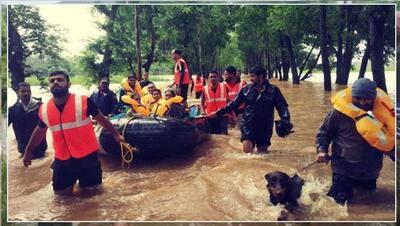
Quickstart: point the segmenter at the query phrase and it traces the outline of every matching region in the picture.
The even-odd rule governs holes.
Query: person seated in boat
[[[150,114],[153,115],[162,116],[166,116],[166,114],[170,108],[172,104],[180,104],[184,100],[183,97],[179,96],[175,96],[175,92],[171,93],[170,92],[172,91],[169,91],[168,99],[163,99],[162,97],[161,90],[157,89],[156,88],[153,92],[153,96],[154,102],[150,103],[150,104],[148,108],[150,110]]]
[[[161,91],[159,89],[155,89],[152,93],[154,93],[152,97],[154,101],[149,104],[148,106],[144,106],[141,101],[137,94],[133,96],[129,96],[125,95],[121,98],[124,103],[132,105],[131,106],[133,111],[144,116],[156,115],[161,117],[166,116],[166,114],[172,105],[181,103],[183,100],[183,98],[179,96],[175,96],[167,99],[168,100],[162,99]]]
[[[149,72],[147,72],[145,71],[143,75],[143,80],[141,81],[140,82],[141,87],[143,88],[147,86],[152,83],[153,83],[153,82],[149,80]]]
[[[353,190],[364,191],[375,191],[377,187],[377,180],[383,165],[383,154],[388,155],[394,162],[395,158],[395,121],[393,104],[387,94],[382,90],[376,87],[376,83],[366,78],[361,78],[354,82],[351,88],[344,89],[335,95],[332,99],[333,108],[326,116],[316,136],[317,156],[316,158],[318,162],[327,164],[329,161],[328,155],[329,145],[332,143],[331,153],[332,185],[327,195],[333,198],[338,203],[343,205],[347,202],[352,202]]]
[[[141,90],[146,91],[142,93],[145,94],[141,97],[141,101],[144,106],[148,106],[150,103],[154,102],[154,100],[152,96],[152,92],[156,89],[156,85],[153,83],[151,83]]]
[[[132,96],[125,95],[121,97],[121,100],[126,104],[132,105],[131,106],[132,113],[138,114],[144,116],[148,116],[150,115],[150,111],[146,108],[146,106],[142,104],[140,95],[139,94],[135,94]]]
[[[189,109],[185,109],[185,107],[181,102],[180,96],[176,96],[175,90],[171,88],[167,88],[164,92],[165,101],[168,105],[170,100],[172,102],[169,106],[168,108],[169,108],[166,114],[167,117],[172,118],[183,118],[188,115],[189,114],[185,112],[189,111]]]
[[[99,89],[95,91],[91,94],[90,99],[98,106],[100,111],[106,116],[113,114],[118,113],[118,102],[116,94],[111,90],[109,88],[110,81],[108,77],[102,77],[100,81],[98,88]]]
[[[122,96],[127,95],[130,97],[131,96],[135,94],[140,94],[138,95],[142,96],[142,89],[139,82],[138,83],[137,78],[135,74],[131,74],[127,77],[129,78],[124,78],[121,83],[121,89],[119,93],[119,97],[120,97],[119,101],[123,103],[122,98]]]

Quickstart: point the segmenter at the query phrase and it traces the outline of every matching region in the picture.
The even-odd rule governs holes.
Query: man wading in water
[[[338,93],[333,99],[334,107],[325,118],[316,137],[317,155],[317,161],[321,163],[328,163],[328,147],[332,141],[332,155],[331,159],[332,177],[332,185],[327,195],[334,198],[336,202],[343,205],[347,202],[350,202],[353,196],[353,188],[363,191],[375,191],[377,179],[382,168],[383,158],[383,153],[378,149],[386,149],[386,153],[394,160],[394,139],[392,139],[392,145],[390,145],[390,140],[385,140],[386,138],[383,133],[376,136],[370,136],[373,132],[373,126],[379,124],[376,122],[365,126],[362,124],[373,119],[367,111],[372,111],[375,116],[381,112],[387,112],[387,116],[391,119],[394,125],[394,113],[387,108],[388,104],[380,104],[384,98],[390,99],[381,89],[377,95],[376,83],[366,78],[362,78],[354,82],[352,89],[348,88]],[[362,135],[358,130],[363,127],[369,133]],[[371,141],[379,146],[373,147],[368,143]],[[386,147],[380,147],[381,142]]]
[[[86,189],[91,189],[98,188],[102,181],[102,169],[97,154],[99,147],[93,128],[93,125],[89,116],[90,115],[102,126],[113,133],[114,138],[118,143],[124,141],[124,138],[115,130],[113,126],[103,115],[98,109],[94,102],[87,97],[69,93],[70,81],[68,73],[60,71],[55,71],[49,75],[49,87],[53,97],[46,103],[42,105],[39,110],[39,116],[40,120],[33,133],[26,148],[23,160],[23,164],[27,167],[31,165],[32,152],[37,146],[46,136],[47,127],[51,130],[53,138],[53,145],[55,152],[55,159],[53,163],[53,189],[56,194],[66,195],[72,194],[75,183],[79,179],[79,187]]]
[[[284,124],[290,124],[290,117],[288,109],[288,105],[279,88],[269,83],[266,78],[266,71],[262,66],[257,66],[251,69],[250,73],[252,84],[247,85],[240,90],[236,98],[225,107],[215,112],[208,114],[209,118],[221,117],[228,113],[238,109],[244,102],[245,106],[241,124],[241,140],[243,144],[243,151],[247,153],[252,151],[256,145],[258,152],[267,152],[268,148],[271,144],[270,141],[272,134],[274,119],[274,108],[276,108],[281,119],[287,123]],[[288,135],[289,131],[284,131],[284,135]]]

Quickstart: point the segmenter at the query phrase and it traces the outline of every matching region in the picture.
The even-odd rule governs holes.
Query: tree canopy
[[[47,59],[48,68],[52,65],[70,70],[79,67],[75,71],[88,76],[90,81],[98,81],[102,76],[125,75],[142,71],[149,71],[155,74],[172,74],[173,63],[169,53],[175,48],[183,51],[183,58],[187,61],[191,74],[198,73],[206,74],[211,70],[223,71],[225,67],[232,64],[242,71],[246,72],[255,65],[264,65],[270,78],[274,76],[282,80],[291,80],[296,84],[310,77],[313,71],[324,68],[325,80],[330,80],[330,73],[336,74],[336,84],[347,84],[350,71],[354,65],[354,58],[362,58],[359,77],[363,77],[369,60],[376,62],[375,55],[370,55],[382,51],[380,65],[391,61],[394,55],[394,6],[386,5],[381,7],[364,5],[330,5],[323,7],[316,5],[256,5],[232,5],[228,6],[206,5],[137,5],[94,5],[93,10],[105,18],[97,24],[104,34],[89,43],[81,55],[73,59],[80,61],[72,66],[70,60],[61,58],[59,54],[61,50],[56,28],[48,24],[40,17],[36,8],[25,6],[10,6],[12,19],[10,23],[15,29],[10,29],[8,37],[14,37],[10,51],[14,65],[20,65],[19,69],[10,67],[10,71],[17,82],[29,74],[44,72],[46,68],[34,66],[37,59]],[[375,38],[372,27],[375,23],[371,19],[380,19],[370,15],[379,15],[381,19],[380,23],[383,29],[383,46],[371,45],[371,38]],[[375,71],[378,75],[384,79],[384,73]],[[321,54],[324,61],[321,65]],[[50,61],[57,58],[56,62]]]

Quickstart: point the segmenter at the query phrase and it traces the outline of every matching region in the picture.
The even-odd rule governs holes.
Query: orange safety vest
[[[229,83],[225,82],[226,86],[228,90],[228,101],[230,102],[234,100],[238,94],[241,89],[245,86],[247,85],[245,81],[243,79],[241,82],[233,84],[233,86],[232,87]],[[242,104],[237,108],[241,110],[245,108],[245,104]]]
[[[246,85],[246,83],[243,79],[241,82],[231,85],[227,82],[225,82],[226,86],[228,90],[228,99],[229,101],[233,101],[236,97],[241,89]]]
[[[51,99],[40,107],[39,114],[40,119],[45,123],[52,133],[53,139],[53,145],[55,152],[55,158],[62,160],[68,160],[71,156],[75,158],[82,158],[98,150],[100,148],[96,138],[91,120],[87,113],[87,96],[83,96],[72,94],[70,94],[68,98],[62,113],[61,114],[56,106],[53,98]]]
[[[216,91],[214,92],[211,87],[211,85],[207,85],[205,86],[203,91],[205,98],[205,103],[206,113],[209,114],[218,110],[226,106],[227,104],[227,96],[228,96],[225,85],[223,83],[219,83],[219,84]]]
[[[178,67],[180,65],[182,65],[184,68],[184,76],[182,84],[189,84],[190,80],[190,77],[188,68],[186,63],[181,57],[180,59],[176,61],[174,69],[175,80],[175,84],[178,85],[180,84],[180,71]]]
[[[197,92],[202,91],[204,87],[204,79],[202,78],[201,77],[199,81],[197,78],[194,80],[194,84],[195,92]]]

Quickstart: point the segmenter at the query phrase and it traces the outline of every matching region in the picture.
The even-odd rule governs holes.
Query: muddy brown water
[[[243,154],[240,139],[240,130],[230,128],[228,136],[214,135],[194,149],[192,153],[174,158],[158,160],[136,160],[131,169],[122,169],[120,161],[106,156],[101,156],[103,172],[103,189],[91,194],[75,188],[75,197],[56,197],[52,190],[50,165],[53,159],[54,151],[50,148],[45,158],[33,161],[31,168],[24,168],[19,157],[12,129],[8,128],[9,206],[9,220],[20,221],[55,220],[69,221],[73,220],[82,221],[205,221],[275,221],[283,206],[273,206],[269,201],[264,177],[265,173],[276,170],[284,171],[291,174],[314,160],[315,156],[314,138],[321,121],[330,108],[330,93],[324,93],[322,84],[306,82],[299,86],[294,86],[286,82],[272,81],[279,86],[289,103],[295,132],[285,139],[273,136],[269,154]],[[299,201],[301,207],[295,214],[290,216],[289,220],[314,220],[323,221],[348,220],[352,221],[395,220],[395,164],[385,156],[384,165],[379,178],[377,191],[372,194],[356,194],[354,203],[344,207],[337,204],[325,195],[329,189],[331,176],[330,165],[316,165],[299,174],[306,181]],[[36,96],[49,94],[33,91]],[[47,137],[51,144],[51,136],[48,132]]]

